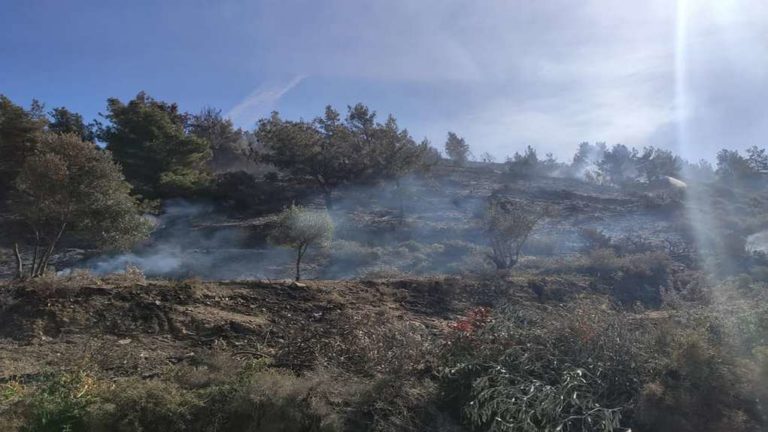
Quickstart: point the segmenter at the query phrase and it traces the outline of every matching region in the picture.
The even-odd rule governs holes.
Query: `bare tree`
[[[485,230],[490,241],[491,252],[488,256],[498,270],[506,270],[512,268],[519,260],[521,250],[537,223],[548,214],[548,211],[517,201],[503,200],[496,198],[491,198],[485,219]]]
[[[279,245],[290,247],[296,249],[295,278],[296,282],[301,279],[300,267],[302,259],[310,246],[322,246],[328,243],[332,237],[333,225],[329,215],[326,211],[313,211],[300,206],[293,205],[282,212],[278,218],[277,226],[270,237],[271,241]]]

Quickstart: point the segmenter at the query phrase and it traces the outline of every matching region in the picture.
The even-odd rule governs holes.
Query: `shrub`
[[[60,374],[49,374],[45,376],[43,381],[27,400],[23,407],[26,423],[20,428],[21,432],[54,432],[84,430],[86,424],[87,408],[95,399],[94,387],[95,380],[83,372],[73,372]]]
[[[202,406],[203,402],[192,392],[182,389],[175,383],[157,380],[142,380],[135,377],[127,380],[119,382],[104,392],[100,402],[91,407],[89,419],[89,430],[96,432],[129,431],[139,432],[161,430],[170,432],[187,430],[194,412]]]
[[[750,379],[742,374],[731,356],[711,344],[699,333],[692,333],[678,341],[667,365],[657,380],[644,386],[637,411],[636,423],[639,430],[667,432],[750,431],[761,429],[755,418],[756,414],[755,397],[749,394],[749,385],[745,379]]]
[[[358,385],[346,377],[334,375],[326,371],[316,371],[300,377],[292,374],[274,371],[264,371],[256,374],[249,378],[233,397],[228,408],[228,422],[225,430],[240,431],[326,432],[343,430],[344,420],[342,405],[355,398],[358,391]]]
[[[451,408],[462,412],[464,421],[474,430],[507,431],[572,431],[591,430],[608,431],[617,430],[622,423],[622,410],[631,405],[649,368],[649,340],[638,324],[625,322],[619,315],[589,304],[554,310],[506,308],[489,317],[468,317],[469,326],[460,321],[453,330],[460,333],[448,340],[444,359],[446,366],[441,373],[444,397]]]
[[[490,203],[485,218],[485,230],[488,236],[492,252],[488,256],[498,270],[508,270],[518,263],[522,248],[536,224],[546,215],[543,211],[516,201],[504,201],[493,198]]]
[[[581,259],[580,270],[585,273],[598,278],[604,284],[609,286],[611,294],[621,303],[625,305],[632,305],[638,302],[644,305],[656,307],[661,305],[663,292],[671,287],[671,261],[667,255],[661,252],[649,252],[622,256],[618,256],[613,249],[597,249]]]
[[[664,253],[656,252],[650,252],[621,258],[619,271],[614,277],[615,281],[612,290],[613,295],[621,304],[629,305],[638,302],[644,305],[657,307],[661,305],[663,292],[670,286],[670,260]]]
[[[321,363],[346,372],[368,377],[379,376],[391,377],[412,375],[429,368],[435,356],[436,348],[428,331],[422,324],[408,321],[398,321],[382,314],[349,317],[337,325],[345,329],[340,339],[329,340],[326,344],[319,344],[317,351],[321,352]]]
[[[446,416],[439,412],[436,405],[438,393],[437,385],[430,379],[417,379],[400,376],[392,377],[386,376],[378,379],[366,388],[354,405],[346,430],[358,431],[362,430],[376,432],[421,432],[430,431],[439,432],[447,430],[460,430],[454,425],[446,425]]]

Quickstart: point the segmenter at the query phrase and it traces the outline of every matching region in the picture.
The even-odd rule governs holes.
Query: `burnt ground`
[[[303,370],[327,364],[351,371],[369,368],[361,359],[344,355],[352,352],[355,341],[367,336],[359,332],[395,325],[408,337],[436,340],[448,329],[447,325],[471,306],[489,303],[482,295],[491,291],[476,282],[433,278],[414,280],[371,281],[310,281],[306,283],[255,281],[251,282],[151,281],[114,285],[107,282],[90,281],[76,283],[53,280],[47,285],[0,285],[0,381],[29,380],[46,371],[86,368],[110,378],[137,376],[148,378],[163,374],[167,367],[216,353],[239,358],[271,358],[275,367]],[[503,296],[530,302],[531,295],[522,282],[509,281],[503,289]],[[449,304],[446,298],[457,298]]]
[[[686,219],[679,201],[666,199],[665,192],[638,187],[633,190],[622,190],[569,178],[538,178],[514,181],[505,178],[502,166],[477,164],[469,167],[438,166],[429,176],[402,180],[399,189],[391,184],[343,187],[337,191],[331,215],[335,223],[334,241],[327,249],[310,251],[305,261],[305,277],[316,279],[341,279],[389,277],[420,277],[439,274],[460,274],[489,268],[490,264],[485,258],[487,242],[482,231],[482,216],[492,195],[556,210],[557,217],[548,219],[534,230],[525,254],[529,256],[577,254],[585,244],[580,230],[593,227],[614,238],[630,235],[657,243],[679,236]],[[121,271],[129,264],[140,268],[149,276],[178,278],[197,277],[209,280],[276,279],[292,277],[292,252],[275,246],[266,241],[276,214],[226,213],[215,203],[172,202],[168,204],[152,239],[129,254],[99,255],[65,244],[53,258],[51,266],[60,271],[83,266],[101,275]],[[0,242],[0,280],[13,275],[13,257],[5,242]],[[301,203],[311,206],[323,204],[309,197]]]

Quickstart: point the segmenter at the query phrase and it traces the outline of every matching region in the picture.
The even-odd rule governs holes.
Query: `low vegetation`
[[[83,117],[60,106],[49,112],[36,100],[28,109],[0,96],[0,252],[13,268],[0,283],[0,431],[509,431],[513,432],[640,431],[754,431],[768,428],[768,257],[764,237],[768,231],[768,156],[763,148],[718,152],[716,165],[687,162],[664,148],[582,143],[569,163],[529,147],[497,165],[490,154],[475,160],[468,142],[450,132],[444,147],[448,162],[426,140],[418,141],[390,115],[384,120],[364,104],[351,105],[343,115],[331,107],[313,120],[288,120],[275,113],[250,130],[238,129],[214,107],[192,115],[142,92],[130,101],[108,100],[104,123],[85,124]],[[90,273],[101,260],[119,264],[100,274]],[[208,259],[212,249],[223,259]]]

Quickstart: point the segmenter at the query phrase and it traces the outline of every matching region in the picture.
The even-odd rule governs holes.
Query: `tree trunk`
[[[295,281],[300,281],[300,276],[301,278],[300,272],[300,268],[301,260],[303,255],[302,250],[303,246],[299,246],[297,250],[297,256],[295,272],[296,271],[295,277]]]
[[[36,275],[35,272],[36,272],[39,249],[40,236],[38,231],[35,228],[35,245],[33,251],[32,261],[30,267],[30,272],[29,277],[33,279]]]
[[[23,263],[19,248],[18,242],[14,242],[14,252],[16,263],[17,270],[16,271],[16,278],[20,280],[23,279]]]
[[[43,255],[39,261],[38,267],[35,273],[35,276],[38,277],[43,275],[47,269],[48,264],[56,245],[60,239],[66,227],[66,223],[63,223],[54,239],[53,238],[48,247]]]

